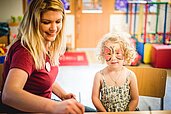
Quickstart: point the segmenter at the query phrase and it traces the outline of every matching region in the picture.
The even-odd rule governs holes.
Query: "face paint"
[[[117,59],[122,60],[124,59],[122,50],[121,49],[117,49],[116,51],[115,49],[115,54]]]
[[[123,53],[121,49],[115,49],[115,47],[110,46],[110,48],[106,46],[104,46],[104,57],[107,62],[111,60],[114,55],[118,60],[123,60],[124,56],[123,58]]]
[[[111,55],[112,51],[111,53],[112,50],[106,46],[104,48],[104,56],[106,61],[110,61],[111,59]]]

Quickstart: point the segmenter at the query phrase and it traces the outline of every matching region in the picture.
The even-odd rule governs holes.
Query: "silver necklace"
[[[114,85],[118,85],[117,81],[118,81],[121,76],[122,71],[123,67],[122,68],[122,69],[118,71],[120,73],[117,75],[117,79],[114,80],[111,76],[109,73],[109,75],[110,79],[116,84]]]

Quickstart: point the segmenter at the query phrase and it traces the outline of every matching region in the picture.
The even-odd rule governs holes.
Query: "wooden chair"
[[[161,104],[160,106],[162,111],[164,108],[164,103],[165,89],[166,85],[167,71],[163,69],[158,68],[154,68],[146,67],[147,68],[140,67],[136,67],[128,66],[130,67],[126,67],[131,70],[136,74],[137,78],[139,93],[140,96],[144,96],[160,98],[161,100]]]

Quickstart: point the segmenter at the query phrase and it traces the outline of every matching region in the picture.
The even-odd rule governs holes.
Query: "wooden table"
[[[84,113],[87,114],[171,114],[171,110],[166,110],[160,111],[162,110],[158,111],[136,111],[122,112],[95,112],[91,113],[93,112],[89,113]]]

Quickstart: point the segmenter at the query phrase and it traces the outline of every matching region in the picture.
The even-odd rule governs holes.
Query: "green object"
[[[159,4],[157,4],[157,8],[156,19],[156,27],[155,32],[157,35],[158,29],[158,23],[159,11]]]
[[[167,4],[169,2],[146,2],[149,4]]]
[[[157,4],[157,8],[156,17],[156,26],[155,30],[156,36],[156,42],[155,40],[156,43],[159,42],[158,35],[157,36],[158,30],[158,24],[159,12],[159,4]]]
[[[17,20],[15,16],[11,16],[12,23],[16,23],[16,19]]]
[[[21,22],[22,20],[22,16],[18,16],[18,21]]]

